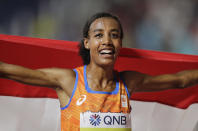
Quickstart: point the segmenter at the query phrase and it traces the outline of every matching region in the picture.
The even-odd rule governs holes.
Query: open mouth
[[[113,49],[103,49],[99,51],[99,54],[103,56],[113,56],[115,54],[115,50]]]

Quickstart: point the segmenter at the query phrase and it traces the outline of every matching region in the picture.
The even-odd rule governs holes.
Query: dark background
[[[147,49],[181,53],[198,55],[198,0],[98,0],[100,1],[92,0],[27,0],[19,0],[15,1],[11,0],[0,0],[0,33],[3,34],[16,35],[34,37],[54,39],[62,40],[77,41],[81,40],[82,36],[82,29],[87,19],[95,13],[104,11],[106,12],[110,12],[120,17],[125,33],[124,42],[124,47]]]

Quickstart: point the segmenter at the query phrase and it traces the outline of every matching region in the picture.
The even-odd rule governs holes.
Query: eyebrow
[[[113,29],[110,31],[115,32],[121,32],[117,29]]]
[[[104,30],[102,29],[97,29],[93,30],[93,32],[100,32]]]
[[[104,30],[102,29],[97,29],[93,30],[93,32],[100,32]],[[112,29],[111,32],[121,32],[117,29]]]

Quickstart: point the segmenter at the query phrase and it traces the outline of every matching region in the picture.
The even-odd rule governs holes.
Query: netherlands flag
[[[37,87],[21,84],[10,80],[0,79],[0,131],[60,131],[60,106],[55,91],[51,89],[43,87]],[[159,92],[139,93],[132,94],[131,99],[132,112],[131,114],[133,131],[198,131],[198,85],[184,89],[173,89]],[[0,35],[0,60],[8,63],[21,65],[27,67],[35,69],[40,68],[54,67],[67,68],[74,68],[83,64],[78,52],[77,42],[44,39],[24,37],[18,36]],[[179,71],[191,69],[198,69],[198,56],[152,51],[135,49],[123,48],[115,66],[118,71],[129,70],[133,70],[152,75],[157,75],[171,73],[175,73]]]

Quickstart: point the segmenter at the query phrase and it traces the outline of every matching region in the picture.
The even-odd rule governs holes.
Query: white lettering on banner
[[[130,128],[131,126],[130,114],[120,113],[115,113],[107,112],[109,113],[96,112],[98,113],[87,111],[89,112],[80,113],[80,127],[83,128]]]
[[[108,115],[109,116],[105,116],[104,119],[104,123],[107,125],[116,125],[114,124],[121,125],[126,125],[126,116],[119,116],[115,117],[117,116],[112,116],[112,117]]]

